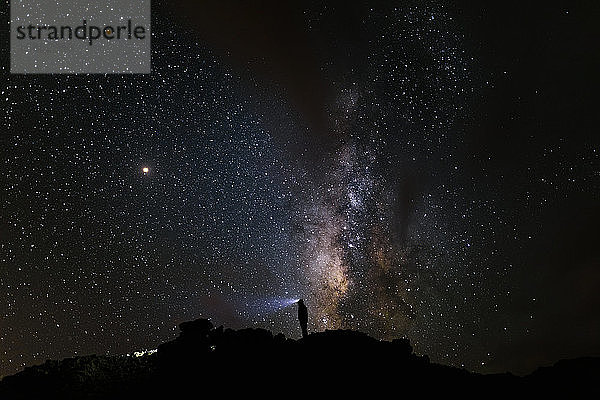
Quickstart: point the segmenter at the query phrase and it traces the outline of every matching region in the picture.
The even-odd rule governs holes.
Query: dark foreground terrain
[[[4,378],[0,383],[0,399],[72,399],[201,398],[209,396],[237,394],[244,395],[256,394],[273,398],[284,396],[305,397],[377,395],[391,395],[395,397],[436,397],[451,394],[475,398],[491,398],[521,396],[562,395],[568,398],[578,398],[600,393],[600,358],[589,358],[561,361],[552,367],[541,368],[527,377],[517,377],[510,374],[482,375],[451,367],[430,363],[427,357],[414,355],[408,340],[380,341],[358,332],[342,330],[314,333],[305,339],[292,340],[261,329],[232,330],[214,327],[207,319],[181,323],[179,338],[161,345],[156,353],[142,357],[120,356],[87,356],[47,362],[40,366],[30,367],[15,375]]]

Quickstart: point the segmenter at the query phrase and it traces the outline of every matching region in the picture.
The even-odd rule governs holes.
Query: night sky
[[[308,2],[295,6],[267,0],[259,4],[190,6],[191,2],[152,3],[152,75],[10,75],[8,28],[1,29],[0,152],[0,376],[47,360],[87,354],[121,354],[154,347],[177,336],[177,324],[203,316],[231,328],[261,327],[300,338],[295,306],[281,307],[291,299],[304,298],[310,313],[309,330],[356,328],[381,339],[408,337],[418,353],[438,362],[481,372],[526,372],[565,358],[600,354],[600,259],[597,248],[600,219],[600,143],[597,98],[600,66],[600,6],[519,2],[463,6],[456,2]],[[2,23],[8,27],[8,2],[2,2]]]

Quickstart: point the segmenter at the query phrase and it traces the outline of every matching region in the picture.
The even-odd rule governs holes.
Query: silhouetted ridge
[[[330,390],[338,395],[351,394],[358,388],[367,389],[374,393],[401,389],[417,389],[425,395],[455,393],[477,397],[483,394],[506,395],[538,394],[563,390],[573,393],[598,390],[593,386],[599,376],[600,359],[596,358],[562,361],[552,367],[540,369],[526,378],[519,378],[509,374],[485,375],[475,374],[462,369],[430,363],[428,357],[415,355],[408,340],[380,341],[360,332],[348,330],[330,330],[311,334],[300,340],[289,339],[282,334],[274,335],[266,329],[245,329],[235,330],[216,327],[208,320],[200,319],[180,324],[180,335],[175,339],[160,345],[154,354],[141,357],[123,356],[87,356],[47,362],[6,378],[0,384],[0,399],[57,398],[63,399],[86,398],[165,398],[186,397],[189,390],[200,392],[209,387],[223,394],[235,393],[239,391],[264,393],[282,386],[294,392],[300,380]]]

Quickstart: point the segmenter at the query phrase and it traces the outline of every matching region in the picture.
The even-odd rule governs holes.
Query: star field
[[[340,34],[339,7],[307,4],[303,17],[308,30],[321,41],[322,72],[335,93],[326,109],[329,127],[326,151],[305,137],[311,126],[286,98],[286,84],[268,82],[233,67],[178,25],[174,16],[162,8],[153,11],[153,73],[149,75],[9,75],[7,52],[2,52],[1,122],[2,142],[1,173],[3,185],[0,239],[0,375],[7,375],[42,361],[92,353],[118,354],[153,348],[176,335],[178,323],[203,316],[229,327],[257,326],[299,337],[295,309],[260,306],[268,298],[305,298],[310,314],[309,330],[353,328],[383,339],[407,336],[417,351],[435,361],[479,371],[501,371],[516,364],[502,359],[502,349],[543,336],[548,310],[539,303],[556,291],[540,270],[532,254],[546,254],[562,219],[557,213],[578,203],[594,217],[600,186],[598,135],[569,136],[563,128],[544,136],[542,105],[550,102],[545,86],[532,81],[511,93],[520,72],[514,64],[493,64],[463,23],[472,17],[436,2],[381,7],[357,7],[357,41]],[[525,126],[517,142],[507,150],[501,133]],[[561,21],[568,15],[559,10],[552,18]],[[565,223],[586,219],[577,215]]]

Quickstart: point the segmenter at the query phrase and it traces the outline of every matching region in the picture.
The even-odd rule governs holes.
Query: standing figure
[[[307,308],[304,303],[302,299],[301,298],[298,302],[298,317],[302,331],[302,335],[305,339],[308,335],[307,329],[308,317],[308,313]]]

